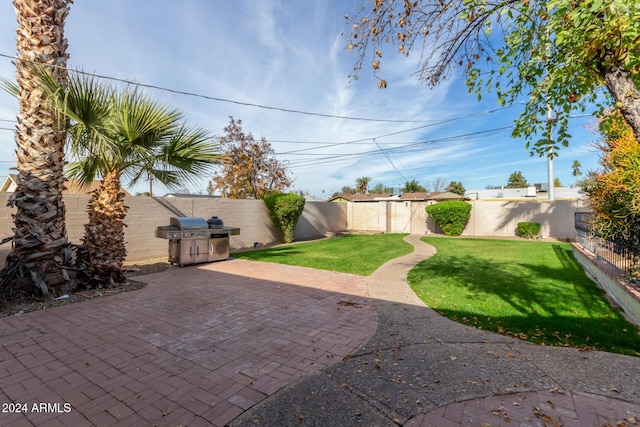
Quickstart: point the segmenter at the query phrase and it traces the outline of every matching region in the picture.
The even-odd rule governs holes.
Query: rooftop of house
[[[336,202],[344,201],[359,202],[390,201],[416,201],[439,200],[463,200],[468,198],[463,196],[449,192],[434,192],[430,193],[424,192],[409,192],[411,193],[391,194],[377,193],[355,194],[344,194],[336,195],[327,201]]]
[[[326,200],[332,202],[343,202],[347,201],[354,202],[397,201],[459,200],[504,199],[547,199],[549,194],[545,185],[536,185],[523,188],[503,188],[476,190],[467,191],[463,197],[451,192],[435,192],[427,193],[423,192],[395,194],[379,194],[375,193],[359,194],[340,194]],[[569,187],[554,187],[554,198],[561,199],[581,199],[583,195],[580,188],[575,186]]]

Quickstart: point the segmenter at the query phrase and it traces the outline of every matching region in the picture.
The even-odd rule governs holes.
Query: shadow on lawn
[[[295,246],[283,246],[281,247],[275,247],[267,249],[256,250],[250,251],[245,251],[230,255],[233,256],[232,257],[259,261],[268,260],[275,257],[285,257],[293,255],[299,255],[303,252],[295,248]]]
[[[496,332],[500,332],[523,338],[533,342],[544,342],[561,345],[596,347],[604,350],[636,355],[640,352],[640,339],[637,328],[626,320],[620,311],[612,308],[604,295],[604,291],[591,281],[573,258],[570,247],[553,244],[553,250],[561,265],[529,263],[524,256],[522,262],[510,262],[492,261],[468,255],[463,257],[437,256],[424,261],[409,272],[409,281],[417,295],[436,311],[458,322]],[[455,286],[455,290],[450,289],[441,292],[430,284],[436,280]],[[600,342],[609,342],[615,349],[602,347]]]
[[[419,296],[424,291],[430,291],[429,283],[435,279],[451,283],[452,282],[472,300],[483,301],[490,295],[497,297],[516,311],[525,313],[532,312],[531,302],[535,301],[540,308],[547,312],[555,313],[557,306],[557,296],[539,287],[529,285],[532,281],[534,274],[541,274],[550,275],[551,271],[539,272],[536,266],[528,266],[514,271],[514,265],[507,263],[491,262],[468,255],[464,257],[439,259],[437,256],[419,264],[409,273],[409,281],[412,285],[419,286],[416,290]],[[433,293],[439,292],[434,289]]]
[[[631,325],[627,325],[621,315],[601,318],[566,316],[557,315],[549,316],[544,316],[537,314],[529,314],[525,317],[519,316],[493,316],[489,319],[471,311],[446,309],[433,309],[438,313],[459,323],[489,331],[525,340],[534,343],[547,345],[568,346],[589,349],[593,349],[635,356],[640,356],[640,340],[637,330]]]
[[[516,263],[510,262],[491,261],[470,255],[462,257],[434,257],[419,264],[408,274],[412,284],[428,283],[435,278],[445,281],[454,282],[472,298],[481,300],[490,295],[495,296],[519,312],[536,314],[536,310],[543,313],[562,315],[566,311],[585,309],[589,314],[609,303],[603,298],[604,292],[588,278],[571,255],[571,248],[566,249],[559,245],[554,245],[554,251],[561,263],[561,267],[555,267],[542,264],[532,264],[525,261]]]

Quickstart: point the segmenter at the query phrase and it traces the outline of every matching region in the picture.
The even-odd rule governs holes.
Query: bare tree
[[[271,193],[286,190],[292,182],[288,175],[286,168],[286,163],[280,161],[275,158],[275,154],[270,144],[264,137],[259,140],[255,140],[251,133],[245,133],[242,129],[242,121],[230,117],[230,123],[224,128],[225,134],[219,140],[225,158],[222,170],[214,175],[210,189],[211,191],[219,190],[223,197],[238,199],[259,199]]]
[[[431,191],[436,192],[444,192],[448,184],[446,182],[442,177],[437,177],[435,180],[429,183],[428,187],[434,189]]]

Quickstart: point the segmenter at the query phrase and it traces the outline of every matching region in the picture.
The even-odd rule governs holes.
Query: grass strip
[[[413,246],[403,240],[406,234],[378,234],[374,235],[346,235],[323,240],[297,243],[259,250],[242,252],[231,254],[235,258],[239,258],[259,261],[272,262],[368,276],[372,274],[377,268],[392,259],[408,254],[413,251]]]
[[[408,280],[415,293],[430,307],[450,319],[475,327],[527,340],[538,344],[567,346],[600,350],[636,356],[640,356],[640,337],[637,327],[628,321],[617,308],[613,308],[600,288],[588,278],[572,254],[570,243],[509,240],[428,237],[422,239],[438,249],[435,256],[420,263],[409,272]]]

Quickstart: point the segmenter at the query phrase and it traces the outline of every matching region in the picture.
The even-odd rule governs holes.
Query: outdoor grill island
[[[225,260],[229,257],[229,240],[231,235],[240,235],[240,228],[225,226],[220,218],[214,216],[207,220],[200,217],[170,217],[170,225],[156,227],[156,237],[169,240],[168,255],[168,262],[182,267],[186,265]]]

